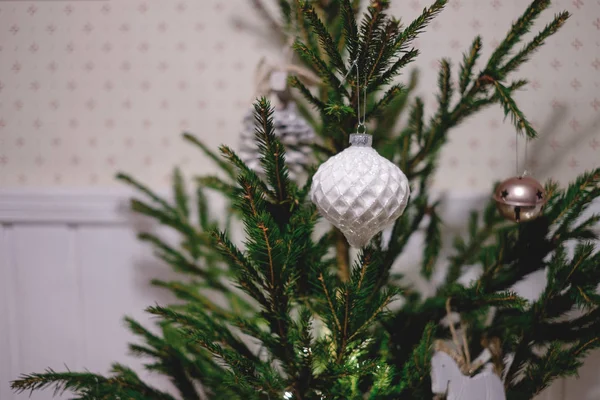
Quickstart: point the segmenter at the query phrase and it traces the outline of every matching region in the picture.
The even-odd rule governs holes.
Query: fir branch
[[[216,224],[212,223],[209,216],[208,201],[204,192],[201,186],[196,187],[196,207],[197,213],[198,223],[204,232],[208,232],[216,228]]]
[[[173,346],[168,337],[161,338],[153,334],[136,321],[131,318],[126,318],[125,320],[130,331],[143,338],[146,343],[151,346],[154,350],[148,348],[144,346],[134,345],[130,345],[130,351],[156,359],[155,369],[171,378],[171,382],[176,386],[183,398],[193,400],[199,400],[200,397],[189,374],[189,367],[195,368],[186,355]]]
[[[151,282],[153,286],[169,290],[172,293],[179,299],[183,300],[190,303],[199,303],[203,309],[207,310],[216,317],[224,321],[229,321],[239,317],[219,306],[201,294],[199,293],[197,285],[187,285],[181,282],[175,281],[168,282],[156,279]],[[221,288],[217,288],[220,292],[232,294],[228,288],[225,287]],[[245,303],[249,310],[252,310],[252,306],[248,303]],[[237,301],[244,301],[240,299]]]
[[[439,108],[438,112],[444,120],[449,113],[449,106],[452,98],[453,92],[452,84],[451,79],[451,67],[449,59],[443,59],[440,64],[440,70],[438,76],[438,86],[441,93],[436,97],[438,98]]]
[[[263,278],[258,270],[250,263],[239,249],[232,243],[229,240],[224,233],[215,232],[213,235],[217,249],[228,259],[233,266],[237,267],[237,281],[239,286],[262,306],[266,309],[270,308],[269,302],[256,284],[264,288],[265,284]]]
[[[343,104],[335,103],[327,103],[325,110],[325,114],[333,118],[337,121],[341,121],[348,116],[355,116],[356,114],[355,110],[351,106]]]
[[[212,235],[216,246],[231,263],[239,269],[246,271],[256,282],[261,282],[262,278],[257,270],[238,248],[228,239],[225,233],[219,232],[213,232]]]
[[[338,363],[341,363],[345,354],[347,343],[348,345],[349,339],[348,327],[349,323],[351,309],[350,294],[350,290],[348,286],[346,286],[342,295],[343,308],[342,327],[340,331],[341,342],[339,343],[338,350],[337,359]]]
[[[407,212],[411,212],[411,217],[398,218],[395,223],[392,231],[392,240],[384,257],[383,265],[385,270],[389,271],[397,257],[403,252],[411,237],[418,229],[427,211],[427,199],[422,194],[410,201]],[[386,276],[382,274],[381,278],[375,287],[380,288],[384,286]],[[393,238],[396,238],[395,242]]]
[[[405,67],[410,63],[415,60],[418,55],[419,55],[419,51],[415,49],[412,49],[408,51],[401,57],[389,68],[385,71],[368,85],[367,90],[369,92],[375,91],[379,87],[388,83],[396,77],[401,69]]]
[[[204,278],[210,283],[215,283],[207,273],[183,255],[182,252],[169,245],[157,236],[150,233],[141,233],[137,236],[139,240],[150,243],[154,247],[155,255],[170,265],[178,272],[189,274]],[[205,245],[209,243],[209,241],[205,241]]]
[[[423,100],[419,97],[417,97],[411,110],[408,124],[409,128],[413,131],[418,143],[422,144],[424,125],[423,116],[424,118],[424,105]]]
[[[472,44],[469,52],[463,55],[463,61],[461,64],[460,69],[459,90],[461,95],[464,94],[468,86],[471,82],[474,67],[478,58],[480,57],[482,45],[482,41],[481,36],[478,35],[474,40]]]
[[[508,88],[511,93],[515,91],[520,89],[525,86],[529,83],[528,81],[524,79],[522,79],[512,82]]]
[[[421,270],[421,274],[427,278],[431,278],[434,268],[442,247],[441,228],[442,221],[437,212],[435,211],[436,205],[433,205],[429,214],[430,220],[426,229],[425,238],[425,245],[423,251],[423,260]]]
[[[484,98],[476,99],[472,98],[463,98],[452,112],[448,120],[448,124],[446,131],[462,122],[467,118],[472,115],[473,115],[487,107],[498,102],[496,95]]]
[[[522,400],[529,399],[536,396],[540,391],[549,386],[556,377],[556,375],[547,372],[562,370],[565,377],[571,375],[581,364],[577,361],[577,357],[573,357],[571,353],[562,349],[560,343],[552,343],[548,350],[537,362],[528,365],[522,370],[527,378],[515,384],[514,387],[510,387],[507,392],[511,399]]]
[[[406,92],[406,88],[401,84],[396,84],[389,88],[383,96],[372,108],[366,115],[365,119],[368,121],[370,118],[383,112],[383,110],[399,96]]]
[[[297,34],[294,36],[297,42],[301,37],[304,42],[311,51],[320,59],[321,53],[318,41],[315,36],[313,32],[309,29],[311,24],[307,21],[303,12],[303,7],[305,2],[300,0],[291,0],[293,8],[293,12],[295,20],[296,29]],[[313,64],[312,66],[313,70],[315,67]],[[310,62],[308,65],[311,66]]]
[[[197,241],[201,238],[195,228],[190,224],[188,220],[182,219],[176,212],[167,212],[162,209],[152,207],[145,203],[136,199],[132,199],[130,202],[131,208],[134,212],[153,218],[166,225],[176,230],[187,238],[187,243],[191,245],[189,249],[193,256],[197,255]]]
[[[513,124],[518,133],[523,133],[528,136],[526,137],[533,138],[537,137],[537,133],[523,113],[518,107],[516,103],[512,97],[509,89],[496,80],[494,82],[496,90],[496,97],[504,109],[505,116],[510,115]]]
[[[551,199],[548,212],[548,216],[554,224],[558,225],[557,234],[564,234],[584,209],[596,198],[600,196],[600,167],[591,171],[588,171],[578,176],[574,182],[570,184],[566,191],[555,199]]]
[[[271,190],[268,187],[258,176],[254,171],[250,169],[232,149],[227,146],[223,145],[219,147],[222,154],[231,164],[235,166],[240,170],[241,174],[247,176],[255,182],[261,189],[261,191],[271,198],[276,198],[275,193]]]
[[[238,338],[232,333],[229,327],[224,324],[211,319],[204,311],[199,308],[190,308],[191,312],[193,309],[193,315],[178,311],[168,307],[154,306],[146,308],[146,312],[163,318],[167,321],[171,322],[182,328],[186,332],[188,336],[195,338],[200,338],[201,344],[204,345],[203,339],[209,339],[211,344],[215,347],[221,347],[225,349],[234,351],[239,359],[243,359],[249,362],[258,362],[259,358]],[[204,346],[207,350],[212,351],[214,347]]]
[[[361,333],[369,327],[375,320],[378,317],[383,313],[385,309],[391,302],[398,292],[396,290],[392,290],[388,292],[383,294],[382,299],[378,302],[379,304],[375,310],[371,314],[360,326],[355,329],[353,333],[349,336],[347,341],[348,343],[354,340]]]
[[[353,6],[350,2],[350,0],[341,0],[341,9],[344,35],[347,49],[348,49],[350,59],[353,60],[357,59],[359,54],[359,42],[358,27],[356,22],[355,13]]]
[[[592,254],[595,250],[595,247],[593,243],[588,243],[584,244],[580,244],[576,247],[568,274],[564,280],[566,282],[570,282],[573,275]]]
[[[175,400],[175,398],[166,393],[161,392],[148,386],[141,381],[134,372],[115,363],[113,367],[114,376],[109,378],[96,374],[91,373],[63,372],[56,372],[52,369],[48,369],[43,373],[21,375],[18,380],[11,382],[11,388],[18,393],[40,390],[53,386],[55,395],[61,394],[67,391],[71,391],[84,394],[90,391],[93,393],[97,391],[104,394],[100,399],[107,399],[125,396],[136,399],[149,398],[159,400]]]
[[[333,66],[343,75],[347,73],[345,65],[335,43],[329,32],[317,14],[314,8],[307,3],[306,2],[302,10],[304,15],[309,21],[314,31],[319,38],[320,43],[322,47],[328,55]]]
[[[373,58],[369,59],[369,65],[365,80],[366,83],[370,82],[374,77],[379,76],[390,63],[395,53],[395,50],[392,43],[397,36],[400,28],[400,21],[393,19],[391,20],[386,20],[384,28],[379,30],[379,32],[374,39],[374,45],[372,51],[375,55]]]
[[[600,214],[594,214],[583,221],[573,228],[562,237],[566,240],[572,239],[585,240],[600,240],[600,235],[592,230],[597,227],[600,222]]]
[[[357,67],[363,77],[365,87],[368,87],[373,77],[379,74],[394,54],[394,49],[391,43],[398,34],[399,24],[397,21],[388,19],[384,12],[389,6],[389,1],[373,1],[367,8],[366,12],[363,17],[360,27],[360,48],[359,53],[356,59],[357,63]]]
[[[336,307],[334,304],[333,299],[331,292],[327,286],[325,280],[323,273],[320,273],[318,279],[321,284],[322,289],[328,304],[330,314],[333,318],[337,331],[342,331],[342,326],[337,316]]]
[[[376,34],[381,28],[385,21],[385,17],[384,10],[390,6],[386,1],[373,1],[368,7],[361,23],[359,35],[360,39],[360,52],[357,58],[359,61],[359,70],[365,70],[366,64],[368,61],[368,55],[378,52],[376,49],[372,48],[373,41]]]
[[[264,242],[266,246],[268,263],[269,269],[270,284],[272,288],[276,286],[275,273],[275,268],[273,256],[272,254],[273,250],[268,233],[268,229],[265,224],[259,223],[258,227],[262,232]]]
[[[387,145],[391,140],[398,122],[409,104],[409,100],[417,87],[418,83],[418,74],[417,70],[412,70],[410,74],[409,81],[404,91],[391,102],[380,114],[376,119],[375,129],[373,133],[374,147],[379,149],[380,153],[385,157],[389,159],[394,159],[394,155],[398,149],[394,144]],[[379,143],[384,143],[383,147],[379,147]]]
[[[226,196],[227,198],[232,199],[235,197],[236,190],[235,186],[231,184],[226,182],[219,177],[215,176],[202,176],[195,178],[196,181],[201,187],[205,187],[219,192]]]
[[[258,145],[258,149],[261,156],[260,162],[264,169],[269,183],[274,189],[275,197],[280,203],[289,200],[290,182],[288,176],[288,170],[285,161],[285,150],[283,146],[275,136],[273,122],[273,111],[269,102],[266,98],[261,98],[255,105],[255,121],[257,125],[255,133],[255,137]]]
[[[329,87],[334,88],[347,97],[349,97],[349,93],[347,92],[346,88],[341,85],[339,80],[328,67],[324,61],[312,50],[308,48],[305,44],[297,40],[293,45],[296,52],[305,62],[313,67],[321,78],[328,83]]]
[[[527,62],[534,53],[544,44],[546,39],[556,33],[566,22],[571,15],[566,11],[560,13],[554,17],[553,21],[550,23],[541,31],[526,45],[502,67],[498,69],[498,78],[502,79],[512,72],[518,69],[523,63]]]
[[[190,213],[189,209],[188,198],[186,191],[185,184],[183,177],[179,168],[175,168],[173,175],[173,189],[175,201],[176,207],[177,205],[177,210],[183,218],[189,218]]]
[[[426,398],[426,396],[431,396],[430,388],[426,387],[430,373],[431,351],[435,339],[436,323],[430,322],[425,325],[421,338],[418,343],[412,350],[410,355],[406,360],[403,366],[398,390],[400,394],[404,394],[405,391],[410,390],[411,395],[410,398],[414,398],[415,394],[421,398]],[[408,398],[407,395],[401,398]]]
[[[444,8],[448,1],[446,0],[437,0],[429,7],[424,9],[421,15],[416,19],[403,31],[394,44],[395,48],[399,51],[405,50],[424,30],[424,29]]]
[[[224,172],[232,179],[235,179],[236,175],[235,170],[230,164],[226,162],[216,153],[211,150],[201,141],[190,133],[184,133],[183,136],[184,139],[189,142],[196,146],[206,155]]]
[[[190,339],[204,349],[208,351],[230,368],[224,370],[231,374],[233,379],[223,382],[225,387],[233,385],[243,388],[247,396],[254,396],[258,390],[259,393],[268,393],[272,395],[279,394],[284,387],[281,376],[274,371],[272,367],[258,360],[251,361],[230,348],[223,347],[216,343],[208,336],[201,332],[187,332]]]
[[[475,297],[480,298],[479,302],[479,306],[489,306],[496,307],[499,309],[514,309],[522,311],[529,306],[529,302],[514,292],[508,291],[492,293],[481,296],[483,292],[477,283],[474,287],[476,292],[479,291],[479,293],[475,293]]]
[[[120,173],[115,177],[119,180],[125,183],[146,195],[148,197],[153,201],[161,206],[166,213],[172,213],[176,214],[175,208],[171,206],[168,202],[156,194],[150,189],[132,177],[124,173]]]
[[[471,233],[468,244],[460,237],[455,237],[454,246],[457,251],[456,255],[449,257],[450,263],[446,277],[446,285],[454,283],[460,278],[462,271],[462,266],[471,264],[473,259],[486,241],[495,233],[498,226],[501,221],[494,212],[495,219],[484,219],[484,225],[478,229],[472,226],[478,222],[478,213],[471,213],[470,219]],[[495,209],[495,204],[490,200],[487,209],[490,210]]]
[[[490,57],[485,71],[496,71],[504,59],[511,51],[516,44],[519,43],[522,37],[529,32],[535,21],[543,11],[549,7],[552,2],[549,0],[534,0],[529,6],[520,18],[515,21],[504,40],[498,46]]]
[[[305,85],[295,76],[288,77],[288,84],[293,87],[299,90],[305,99],[315,107],[318,111],[325,112],[326,106],[319,98],[315,97]]]

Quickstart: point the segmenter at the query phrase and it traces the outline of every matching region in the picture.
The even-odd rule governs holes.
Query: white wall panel
[[[90,226],[81,228],[78,235],[80,244],[78,262],[81,267],[81,296],[85,305],[84,326],[84,335],[86,339],[83,358],[85,366],[93,372],[105,373],[111,362],[120,362],[136,368],[142,377],[148,375],[142,370],[140,360],[128,356],[127,344],[136,339],[126,328],[122,320],[125,315],[133,317],[148,327],[154,327],[153,318],[143,311],[148,305],[163,304],[172,300],[165,292],[149,285],[150,279],[168,276],[168,267],[157,262],[153,257],[149,246],[139,242],[133,229],[125,226]]]
[[[14,281],[12,264],[10,258],[10,244],[9,240],[10,228],[0,225],[0,380],[0,399],[13,400],[14,396],[9,387],[8,379],[15,376],[19,370],[17,363],[18,355],[17,351],[18,347],[16,342],[17,334],[15,320],[16,310],[14,304],[14,298],[13,291],[15,287]]]
[[[42,371],[47,367],[62,371],[66,365],[72,369],[82,368],[80,353],[83,346],[84,337],[80,318],[83,312],[77,276],[78,270],[75,260],[76,244],[75,229],[66,225],[50,226],[32,224],[13,227],[11,231],[11,247],[15,277],[14,304],[16,308],[16,318],[14,322],[18,331],[18,343],[14,344],[18,350],[18,367],[21,372],[32,371]],[[48,397],[35,392],[31,399],[44,399]]]
[[[139,316],[146,305],[153,304],[141,296],[141,289],[144,280],[147,286],[148,277],[136,276],[134,261],[138,247],[132,232],[124,227],[85,227],[80,230],[80,244],[79,263],[82,267],[81,282],[81,294],[85,308],[84,322],[86,342],[84,350],[84,358],[86,367],[95,372],[105,372],[106,367],[112,361],[125,361],[126,345],[130,337],[122,322],[124,314]],[[121,309],[121,314],[115,314],[114,309],[117,303]]]

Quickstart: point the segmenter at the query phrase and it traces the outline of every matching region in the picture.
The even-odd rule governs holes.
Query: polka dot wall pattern
[[[204,156],[180,139],[181,131],[193,132],[215,149],[221,142],[237,146],[242,117],[252,102],[254,69],[262,55],[277,60],[280,49],[269,40],[269,31],[248,0],[117,0],[109,1],[52,1],[0,2],[0,185],[4,187],[80,186],[116,186],[114,174],[123,170],[158,188],[166,185],[175,164],[188,173],[215,172],[215,168]],[[542,136],[529,146],[530,167],[540,179],[553,178],[565,182],[581,171],[600,165],[600,0],[556,0],[552,10],[544,14],[536,27],[541,28],[558,10],[568,9],[574,17],[515,77],[529,79],[530,85],[516,98]],[[419,93],[425,98],[430,114],[435,104],[436,74],[439,59],[447,56],[456,65],[476,34],[483,35],[485,59],[526,5],[523,0],[450,0],[447,9],[416,42],[422,53],[416,66],[421,71]],[[492,182],[515,173],[515,133],[499,107],[494,107],[470,119],[451,132],[434,185],[441,189],[489,191]],[[407,21],[417,15],[429,2],[423,0],[395,1],[391,12]]]

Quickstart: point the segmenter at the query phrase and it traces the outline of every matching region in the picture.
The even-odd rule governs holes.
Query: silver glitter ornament
[[[352,134],[350,140],[352,145],[340,153],[332,157],[320,166],[313,178],[310,197],[321,214],[330,222],[342,231],[352,247],[364,247],[372,237],[394,221],[402,214],[407,205],[410,194],[409,182],[403,172],[394,164],[380,155],[371,146],[372,136],[365,134]]]
[[[519,222],[532,220],[540,216],[546,201],[546,194],[544,188],[538,181],[531,177],[527,176],[518,176],[506,180],[499,184],[495,191],[494,198],[501,214],[506,218],[512,221]]]
[[[313,129],[303,117],[298,114],[296,106],[293,102],[288,102],[284,105],[275,109],[273,115],[274,133],[285,147],[286,153],[286,164],[288,168],[290,178],[295,179],[305,170],[307,165],[310,164],[312,151],[310,146],[313,142],[315,138],[315,133]],[[263,173],[260,163],[260,156],[255,138],[255,126],[254,112],[250,111],[245,116],[243,122],[243,129],[241,135],[241,142],[239,154],[241,159],[247,164],[249,168],[260,174]]]

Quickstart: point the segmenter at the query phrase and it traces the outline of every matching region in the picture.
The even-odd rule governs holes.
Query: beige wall
[[[221,142],[236,145],[241,119],[253,96],[253,74],[255,65],[263,54],[277,60],[277,48],[269,43],[266,30],[247,0],[117,0],[109,1],[55,1],[0,2],[0,186],[115,186],[114,171],[125,170],[156,187],[164,186],[174,164],[195,172],[207,171],[209,164],[197,151],[182,143],[178,135],[184,129],[196,133],[214,148]],[[544,15],[538,29],[557,11],[564,8],[575,14],[564,30],[547,45],[519,75],[532,80],[530,88],[519,95],[518,101],[544,137],[529,149],[539,177],[565,180],[600,163],[600,3],[589,0],[557,0],[553,10]],[[491,182],[514,173],[514,132],[497,107],[455,129],[445,152],[436,185],[441,189],[489,191]],[[437,59],[446,56],[457,60],[477,32],[484,36],[485,56],[526,5],[524,0],[451,0],[447,9],[417,43],[423,52],[417,65],[422,69],[421,91],[427,96],[427,105],[433,106]],[[425,1],[396,0],[393,13],[407,21],[426,5]]]

